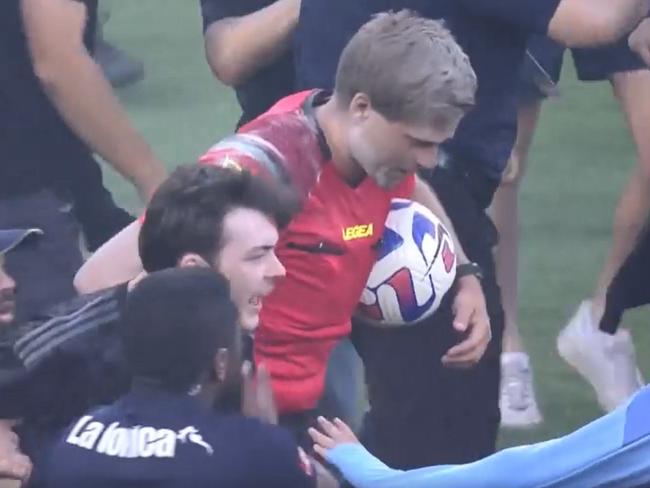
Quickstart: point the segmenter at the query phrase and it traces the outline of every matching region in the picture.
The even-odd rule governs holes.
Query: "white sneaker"
[[[501,358],[501,384],[500,395],[501,427],[524,428],[535,426],[543,421],[536,401],[529,358],[526,353],[502,353]]]
[[[635,352],[631,337],[627,330],[621,328],[613,335],[602,332],[592,322],[591,301],[583,301],[569,323],[560,333],[557,339],[557,348],[560,356],[591,384],[596,392],[599,404],[608,413],[623,403],[639,389],[643,386],[643,380],[636,364]]]

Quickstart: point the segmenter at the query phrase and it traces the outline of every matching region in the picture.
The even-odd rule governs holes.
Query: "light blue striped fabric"
[[[437,466],[405,471],[391,469],[372,455],[360,445],[347,444],[337,447],[328,454],[327,460],[338,467],[352,485],[358,488],[543,488],[557,487],[576,488],[609,487],[621,488],[650,486],[650,388],[644,387],[628,404],[564,437],[537,444],[506,449],[482,460],[470,464]]]

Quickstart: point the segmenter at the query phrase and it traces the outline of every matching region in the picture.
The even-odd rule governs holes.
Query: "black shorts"
[[[393,330],[382,329],[355,322],[353,329],[353,341],[365,365],[370,407],[362,429],[362,440],[371,451],[393,468],[407,469],[437,464],[470,462],[494,453],[500,417],[498,405],[501,343],[504,321],[499,289],[496,280],[492,250],[497,241],[495,229],[485,211],[499,182],[474,171],[465,171],[458,162],[452,168],[438,168],[424,177],[435,189],[451,220],[468,257],[482,266],[484,273],[483,285],[494,336],[484,357],[476,367],[463,371],[443,367],[440,360],[444,353],[462,338],[452,327],[452,306],[453,291],[449,292],[434,315],[419,324]]]
[[[548,90],[544,88],[545,82],[549,80],[553,83],[558,84],[560,78],[564,55],[564,47],[544,36],[531,36],[528,45],[528,53],[521,67],[519,85],[518,89],[520,98],[524,100],[534,100],[543,99],[548,96]],[[571,52],[579,81],[604,81],[610,79],[613,74],[621,72],[632,71],[646,68],[642,59],[629,48],[626,37],[613,44],[597,48],[572,49]]]

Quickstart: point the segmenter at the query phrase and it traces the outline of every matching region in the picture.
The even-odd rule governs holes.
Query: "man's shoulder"
[[[308,116],[302,106],[312,92],[302,92],[285,98],[280,101],[266,113],[242,127],[236,134],[226,137],[213,146],[200,158],[200,162],[240,170],[246,169],[255,174],[270,176],[274,179],[298,189],[299,193],[306,194],[315,181],[327,158],[320,141],[318,129],[313,118]]]
[[[127,285],[124,284],[90,294],[79,296],[55,306],[17,330],[13,347],[16,355],[27,368],[33,368],[63,346],[88,333],[107,325],[117,324],[121,316],[123,306],[127,291]]]

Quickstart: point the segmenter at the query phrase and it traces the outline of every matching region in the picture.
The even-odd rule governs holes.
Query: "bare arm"
[[[261,68],[271,63],[280,55],[285,52],[289,44],[291,35],[298,22],[300,4],[300,0],[277,0],[276,2],[260,10],[244,16],[227,18],[212,23],[205,32],[205,45],[207,61],[216,77],[225,84],[231,86],[239,85]]]
[[[142,272],[142,265],[138,252],[138,240],[140,228],[140,223],[135,221],[120,232],[99,248],[83,265],[77,273],[74,280],[74,286],[80,294],[95,292],[133,279]]]
[[[467,275],[457,279],[456,295],[452,307],[454,314],[453,327],[460,333],[466,333],[466,337],[457,344],[448,350],[442,358],[442,363],[449,367],[466,368],[474,366],[483,355],[492,337],[491,328],[484,295],[481,285],[477,277],[472,275]],[[469,262],[456,235],[451,222],[438,198],[428,185],[417,176],[413,199],[431,210],[444,224],[454,241],[458,264],[464,264]]]
[[[455,233],[453,225],[437,196],[429,186],[417,176],[416,183],[412,199],[426,207],[430,210],[440,219],[452,238],[454,243],[454,247],[457,255],[458,263],[463,264],[469,262]]]
[[[114,94],[110,85],[83,44],[83,35],[87,11],[83,3],[70,0],[21,0],[22,17],[35,72],[49,98],[72,130],[95,152],[101,156],[123,176],[134,184],[143,199],[147,201],[166,173],[164,166],[155,156],[149,146],[132,126]]]
[[[557,9],[549,24],[548,35],[553,39],[569,47],[585,47],[613,43],[631,32],[647,14],[650,6],[648,0],[561,0]]]

